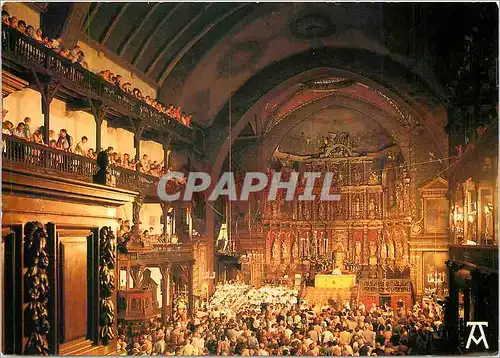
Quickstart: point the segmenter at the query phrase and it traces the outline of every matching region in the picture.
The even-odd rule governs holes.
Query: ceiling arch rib
[[[130,5],[130,3],[124,3],[124,4],[119,11],[117,15],[116,15],[107,29],[100,42],[101,42],[102,45],[105,45],[108,41],[113,31],[118,23],[125,13],[127,9]]]
[[[126,38],[124,43],[120,46],[117,52],[118,55],[121,55],[126,52],[127,49],[132,42],[145,25],[149,20],[153,14],[153,13],[157,11],[161,3],[155,3],[150,9],[143,19],[144,20],[140,22],[139,26],[135,27],[131,35]]]
[[[153,62],[147,67],[146,72],[147,75],[151,75],[151,73],[158,62],[167,52],[176,41],[188,30],[191,25],[195,23],[212,4],[211,2],[203,7],[203,9],[186,24],[163,48],[160,53],[156,56]]]
[[[405,162],[410,162],[410,135],[407,127],[402,124],[392,113],[388,113],[385,109],[380,108],[373,104],[345,93],[330,93],[325,96],[322,96],[299,106],[294,110],[287,113],[284,118],[273,127],[261,140],[262,152],[262,159],[267,159],[271,157],[276,147],[282,139],[284,135],[298,124],[310,118],[319,112],[332,107],[343,107],[360,113],[373,120],[386,130],[393,139],[403,155]],[[212,167],[212,178],[218,178],[228,154],[229,149],[232,145],[229,137],[226,137],[217,154]],[[238,122],[237,126],[241,128],[245,123]],[[230,139],[234,142],[236,134]],[[263,170],[266,168],[258,168],[258,170]],[[262,160],[262,164],[268,161]]]
[[[211,30],[221,21],[225,19],[231,15],[235,12],[248,5],[248,3],[242,3],[237,6],[229,11],[225,13],[207,26],[199,33],[194,37],[176,54],[172,61],[170,61],[165,69],[161,73],[160,79],[158,81],[159,86],[161,86],[169,75],[173,69],[179,62],[182,58],[197,42]]]
[[[88,16],[86,20],[82,29],[82,32],[85,32],[90,25],[97,14],[100,8],[102,3],[96,3],[94,7]]]
[[[326,106],[332,104],[334,100],[342,100],[346,103],[336,102],[336,106],[347,103],[354,109],[360,107],[383,113],[377,121],[394,137],[408,161],[410,154],[409,134],[411,128],[416,129],[419,134],[418,140],[413,142],[414,148],[433,148],[436,152],[441,154],[447,145],[447,141],[439,141],[441,128],[418,124],[426,121],[415,110],[399,97],[378,83],[372,80],[355,73],[341,69],[322,67],[309,69],[289,77],[284,76],[284,80],[276,84],[273,79],[266,76],[268,88],[260,88],[259,97],[252,96],[247,93],[247,88],[240,88],[233,96],[233,118],[239,118],[233,124],[230,137],[228,133],[227,111],[221,112],[218,120],[214,122],[214,127],[207,138],[207,143],[216,147],[219,151],[213,151],[209,162],[213,163],[213,175],[217,176],[226,158],[229,149],[246,126],[257,117],[264,123],[271,115],[280,112],[265,110],[268,105],[280,107],[282,103],[293,99],[293,93],[299,93],[296,86],[303,86],[312,80],[335,77],[345,78],[357,82],[356,86],[347,86],[338,91],[327,92],[325,97],[325,92],[317,92],[319,97],[306,103],[300,103],[294,108],[283,107],[281,116],[287,118],[301,110],[304,115],[318,103],[322,103]],[[273,132],[274,128],[279,127],[280,121],[263,138]],[[409,114],[407,119],[401,118],[401,113]],[[392,105],[396,105],[405,111],[399,111]],[[250,97],[248,101],[240,102]],[[276,103],[275,98],[281,98]],[[390,118],[389,122],[383,117]]]
[[[147,36],[147,40],[146,41],[141,47],[139,52],[134,58],[132,62],[132,66],[137,66],[137,64],[142,57],[145,53],[152,40],[156,35],[160,28],[162,28],[178,9],[181,7],[182,3],[178,3],[166,14],[154,28],[153,32]]]

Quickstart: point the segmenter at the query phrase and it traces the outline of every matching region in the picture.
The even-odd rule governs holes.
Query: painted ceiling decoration
[[[141,78],[158,87],[181,61],[186,56],[193,55],[198,52],[203,53],[223,36],[249,11],[255,8],[257,4],[249,3],[182,3],[168,2],[156,3],[136,2],[130,3],[109,2],[105,3],[88,3],[86,19],[81,29],[81,38],[100,50],[128,64],[130,69],[134,69]]]
[[[265,122],[265,134],[275,126],[285,117],[291,113],[313,102],[329,96],[334,96],[338,94],[346,94],[374,104],[378,107],[385,109],[388,113],[392,113],[402,124],[409,126],[416,126],[418,124],[409,113],[404,112],[396,103],[396,102],[381,92],[366,85],[344,78],[333,77],[309,81],[303,85],[301,89],[295,92],[290,96],[278,104],[274,104],[273,111],[269,113],[269,117]],[[332,89],[322,91],[315,88],[331,88]]]
[[[188,74],[198,75],[193,70],[212,53],[219,53],[227,47],[228,42],[232,42],[230,61],[221,57],[210,61],[220,68],[214,75],[220,76],[228,73],[228,62],[234,62],[232,70],[236,73],[246,68],[254,72],[262,68],[257,65],[263,61],[267,52],[276,50],[275,44],[282,43],[282,50],[290,45],[296,47],[295,51],[285,50],[280,54],[283,58],[302,51],[323,46],[368,48],[372,52],[397,54],[400,62],[409,68],[415,64],[403,61],[403,55],[412,58],[411,50],[407,44],[415,37],[410,34],[423,30],[422,39],[435,42],[431,51],[446,51],[445,46],[450,43],[447,34],[437,29],[407,20],[419,12],[429,19],[440,18],[445,9],[432,5],[419,5],[417,9],[404,8],[395,4],[279,3],[206,3],[174,2],[152,3],[141,2],[133,3],[108,2],[104,3],[86,3],[85,19],[81,27],[81,38],[87,40],[104,52],[128,64],[130,68],[136,70],[138,76],[159,88],[166,83],[175,95],[186,97],[185,93],[174,89],[174,84],[183,85]],[[438,91],[442,91],[429,70],[418,64],[422,77]],[[448,43],[439,43],[445,38]],[[354,57],[350,61],[359,61]],[[52,5],[47,5],[49,12]],[[429,52],[428,56],[436,55]]]
[[[311,81],[304,84],[304,87],[316,91],[335,91],[342,88],[348,87],[354,84],[356,82],[348,78],[331,77],[333,78],[328,78],[316,80]]]
[[[379,124],[369,117],[354,110],[343,107],[332,107],[318,112],[292,128],[282,139],[277,150],[280,152],[298,156],[315,157],[341,157],[346,153],[352,156],[379,152],[395,145],[395,141],[389,133]],[[349,147],[349,151],[342,150],[343,146]]]

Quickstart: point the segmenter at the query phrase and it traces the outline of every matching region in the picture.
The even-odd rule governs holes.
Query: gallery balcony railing
[[[16,137],[2,134],[2,160],[3,166],[10,165],[17,168],[26,169],[43,173],[57,175],[64,173],[68,177],[87,182],[93,182],[93,175],[98,168],[95,160],[72,153],[21,139]]]
[[[411,283],[410,279],[378,279],[360,278],[358,282],[359,287],[361,292],[370,292],[377,293],[381,292],[390,293],[406,293],[411,292]]]
[[[160,262],[183,262],[193,260],[193,243],[182,243],[180,244],[167,244],[154,247],[154,249],[149,248],[135,249],[130,246],[127,247],[128,253],[119,253],[119,261],[139,261],[146,264],[150,263],[154,264]]]
[[[452,260],[465,263],[469,263],[478,266],[485,267],[494,271],[498,271],[498,260],[499,262],[498,253],[498,247],[493,245],[489,246],[477,245],[462,245],[454,244],[449,246],[449,259]]]
[[[28,170],[56,176],[61,176],[90,183],[94,182],[94,175],[99,169],[96,160],[69,152],[28,141],[22,139],[14,136],[4,134],[2,137],[2,163],[4,167],[9,166],[14,168],[24,169]],[[107,184],[111,186],[132,191],[140,192],[151,197],[156,195],[156,188],[159,178],[132,170],[120,167],[110,166]]]
[[[74,63],[42,44],[12,28],[2,26],[2,58],[33,70],[59,80],[62,84],[87,97],[90,95],[93,99],[100,99],[105,101],[109,104],[118,112],[124,112],[128,115],[134,115],[153,128],[165,130],[165,128],[188,140],[192,140],[192,128],[185,126],[167,115],[160,112],[145,102],[123,91],[118,87],[106,81],[98,75],[87,70],[78,64]]]

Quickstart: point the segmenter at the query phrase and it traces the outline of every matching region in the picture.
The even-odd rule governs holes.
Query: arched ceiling
[[[170,72],[173,63],[177,61],[177,56],[190,51],[195,44],[210,32],[210,43],[217,42],[218,38],[228,31],[236,21],[257,4],[247,3],[226,3],[164,2],[160,3],[132,2],[123,3],[115,2],[106,3],[91,3],[88,8],[88,12],[82,31],[92,41],[105,47],[135,68],[137,72],[147,77],[153,82],[158,84],[164,81],[165,72]]]
[[[163,3],[107,2],[78,5],[84,12],[83,21],[77,22],[71,10],[61,11],[61,5],[50,4],[46,17],[61,13],[69,13],[63,26],[78,27],[79,39],[85,39],[114,59],[119,59],[140,77],[159,89],[160,98],[164,103],[179,103],[201,123],[210,124],[224,108],[231,93],[237,91],[251,82],[258,88],[267,86],[265,78],[257,76],[268,71],[284,71],[283,77],[294,76],[287,69],[299,62],[313,62],[315,68],[320,65],[341,68],[358,72],[392,89],[403,88],[409,102],[413,99],[426,105],[444,101],[446,94],[445,86],[454,77],[463,57],[464,35],[468,34],[484,8],[497,13],[496,4],[369,3]],[[254,91],[251,97],[256,99],[266,91]],[[306,70],[301,63],[300,71]]]

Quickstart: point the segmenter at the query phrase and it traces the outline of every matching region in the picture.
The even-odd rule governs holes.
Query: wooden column
[[[171,290],[171,268],[172,266],[169,262],[168,264],[160,266],[160,270],[162,275],[162,287],[161,285],[162,293],[162,308],[161,312],[162,318],[162,323],[166,324],[169,316],[170,317],[172,313],[171,307],[172,309]]]
[[[163,238],[166,239],[169,234],[168,229],[167,222],[168,224],[168,211],[170,208],[170,207],[169,203],[165,202],[160,202],[160,204],[162,211],[163,228],[162,231]]]
[[[193,317],[194,311],[194,296],[193,291],[194,293],[193,280],[193,263],[191,262],[187,264],[188,274],[188,313],[189,317]]]
[[[207,246],[206,244],[207,271],[211,272],[215,271],[214,259],[215,259],[214,253],[215,253],[214,243],[215,239],[214,235],[215,227],[215,216],[213,208],[212,208],[215,202],[207,202],[205,215],[206,220],[206,224]],[[209,297],[214,292],[216,279],[213,280],[209,280],[208,285]],[[214,181],[212,177],[212,186]]]
[[[96,123],[96,143],[95,152],[98,153],[102,150],[102,124],[105,118],[108,107],[102,105],[102,101],[98,100],[90,100],[91,109]]]
[[[463,298],[464,304],[464,322],[466,322],[470,321],[470,315],[471,295],[471,289],[468,287],[463,290],[463,294],[464,300]]]
[[[448,333],[451,345],[456,347],[458,343],[458,323],[459,311],[458,288],[455,281],[455,274],[458,269],[458,265],[452,260],[447,261],[448,272],[449,294],[448,300],[446,304],[445,318],[445,322],[447,322]]]
[[[163,158],[164,167],[167,171],[169,167],[169,151],[171,140],[172,138],[170,134],[165,134],[165,137],[163,137],[162,145],[163,147],[164,160]]]
[[[141,139],[145,128],[145,125],[141,122],[140,121],[134,124],[134,140],[135,156],[135,160],[138,161],[141,159],[140,142]]]
[[[140,192],[135,198],[133,205],[133,224],[132,231],[135,238],[139,238],[138,237],[140,233],[140,223],[141,225],[140,216],[140,211],[142,207],[144,200],[144,195]]]
[[[126,272],[126,289],[127,291],[130,287],[130,263],[127,263]]]
[[[49,136],[50,124],[50,106],[52,101],[54,97],[57,93],[60,87],[60,82],[54,83],[50,78],[43,81],[33,69],[32,73],[35,80],[36,86],[41,95],[42,112],[44,116],[44,130],[43,134],[44,140],[48,145]]]
[[[77,43],[82,27],[84,26],[85,20],[89,12],[90,3],[80,3],[76,2],[71,5],[69,13],[67,17],[60,35],[63,40],[64,44],[66,48],[73,48]]]

